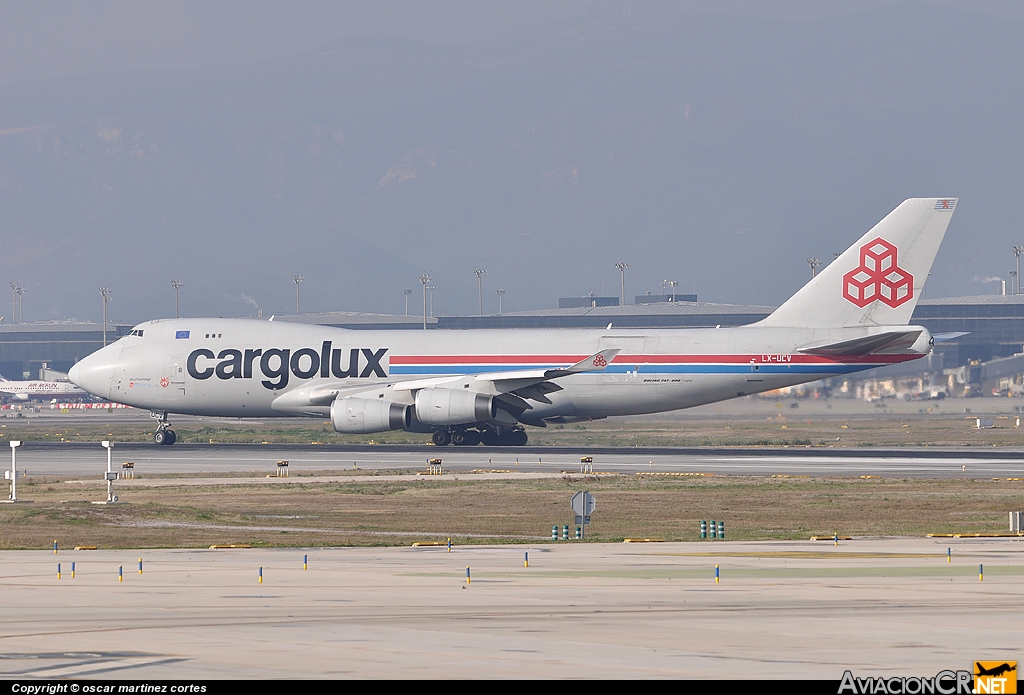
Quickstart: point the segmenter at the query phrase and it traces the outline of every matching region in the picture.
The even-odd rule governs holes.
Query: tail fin
[[[956,198],[918,198],[906,200],[769,316],[757,325],[776,327],[814,327],[829,328],[884,325],[907,325],[910,320],[957,202]]]

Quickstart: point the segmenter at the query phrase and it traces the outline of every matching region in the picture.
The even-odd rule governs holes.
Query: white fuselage
[[[387,387],[405,381],[568,366],[607,347],[620,350],[605,370],[568,375],[557,382],[561,390],[548,394],[549,403],[537,402],[519,418],[521,422],[541,424],[545,418],[591,418],[670,411],[840,375],[927,355],[929,336],[925,330],[912,348],[899,354],[833,358],[799,353],[800,346],[858,338],[871,333],[871,328],[802,329],[755,326],[715,329],[613,329],[607,330],[545,329],[369,331],[250,319],[174,319],[142,323],[130,334],[81,361],[70,373],[71,379],[98,397],[159,412],[236,417],[263,417],[285,415],[327,416],[331,403],[305,397],[324,384],[346,393],[381,389],[368,397],[396,397]]]

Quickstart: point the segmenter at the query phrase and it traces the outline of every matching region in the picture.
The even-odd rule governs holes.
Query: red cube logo
[[[874,301],[879,300],[891,307],[896,308],[913,297],[913,275],[898,267],[897,247],[879,237],[863,246],[860,250],[860,265],[843,276],[843,297],[859,307],[865,307]]]

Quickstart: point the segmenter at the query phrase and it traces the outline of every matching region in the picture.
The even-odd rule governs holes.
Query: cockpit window
[[[135,329],[131,331],[126,335],[132,336],[143,337],[144,330],[140,329]]]

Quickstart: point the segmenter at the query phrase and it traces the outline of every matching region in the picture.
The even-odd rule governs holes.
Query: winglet
[[[561,376],[574,373],[600,371],[604,371],[614,358],[621,350],[617,348],[603,350],[588,357],[565,369],[548,370],[552,374],[547,378],[552,378],[555,376]]]

